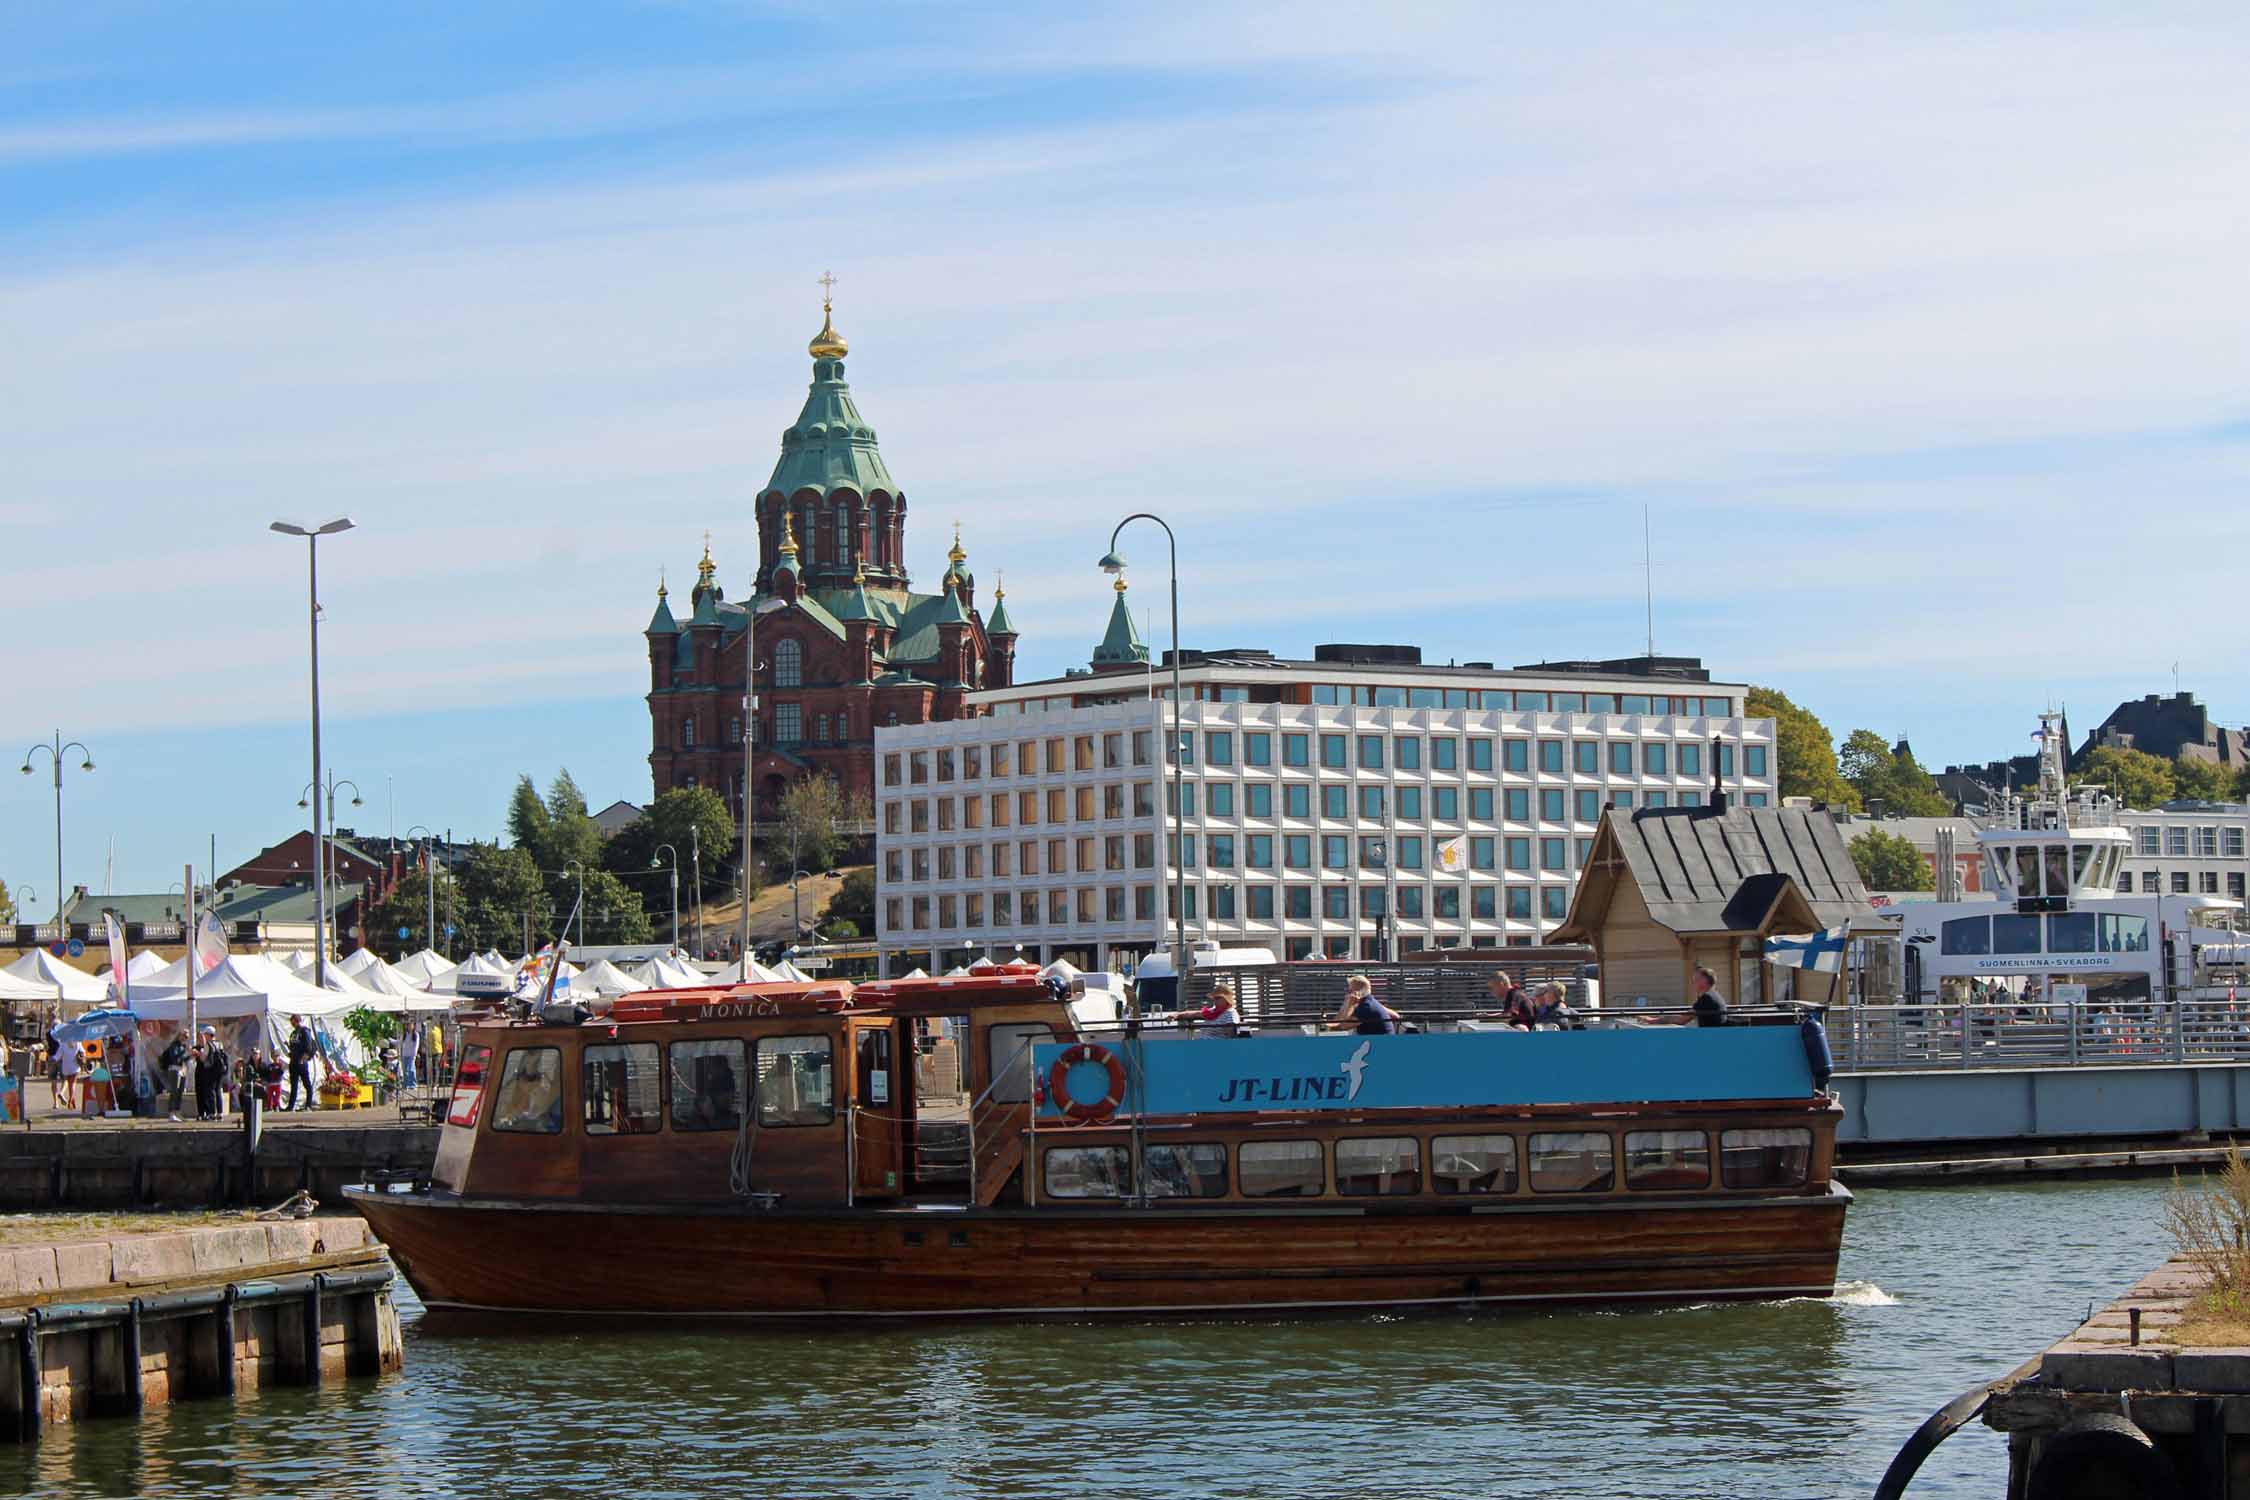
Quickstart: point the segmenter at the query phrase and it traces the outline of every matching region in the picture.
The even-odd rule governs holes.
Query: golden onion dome
[[[808,353],[816,359],[842,359],[848,354],[848,346],[844,338],[834,330],[832,323],[832,310],[830,304],[824,300],[822,329],[808,343]]]

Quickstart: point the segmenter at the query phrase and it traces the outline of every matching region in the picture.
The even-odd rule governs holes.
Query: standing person
[[[188,1085],[192,1051],[184,1032],[178,1032],[174,1037],[159,1058],[159,1064],[169,1084],[168,1114],[171,1121],[178,1122],[184,1093]]]
[[[409,1013],[405,1018],[399,1042],[400,1086],[403,1091],[417,1088],[417,1063],[420,1039],[420,1028]]]
[[[316,1050],[314,1038],[301,1015],[291,1015],[290,1020],[292,1029],[288,1038],[288,1090],[284,1110],[313,1109],[317,1097],[310,1073],[310,1062]],[[304,1090],[304,1104],[297,1103],[300,1081]]]
[[[79,1081],[81,1069],[80,1048],[76,1042],[64,1043],[57,1042],[57,1053],[59,1060],[55,1086],[56,1101],[59,1113],[75,1109],[79,1102]]]
[[[224,1111],[223,1094],[229,1068],[229,1061],[226,1051],[219,1043],[215,1027],[207,1024],[201,1028],[201,1035],[194,1051],[194,1070],[198,1120],[222,1119]]]
[[[443,1083],[446,1053],[443,1027],[438,1019],[434,1018],[427,1025],[425,1036],[425,1051],[428,1061],[428,1070],[433,1083]]]
[[[1353,1022],[1355,1033],[1361,1035],[1388,1035],[1396,1033],[1399,1020],[1398,1014],[1373,997],[1371,981],[1364,975],[1355,975],[1348,979],[1344,1003],[1332,1020],[1336,1023]]]

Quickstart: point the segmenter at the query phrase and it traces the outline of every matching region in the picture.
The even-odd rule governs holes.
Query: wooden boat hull
[[[353,1190],[349,1193],[427,1306],[490,1312],[767,1319],[1147,1315],[1475,1304],[1650,1303],[1827,1295],[1833,1290],[1848,1191],[1836,1184],[1801,1197],[1523,1203],[1463,1210],[1386,1212],[1379,1205],[1236,1209],[847,1210],[762,1212],[741,1208],[630,1207]]]

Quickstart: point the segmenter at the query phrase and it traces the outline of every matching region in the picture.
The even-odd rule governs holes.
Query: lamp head
[[[94,763],[88,758],[82,762],[81,770],[90,772],[95,768]]]
[[[301,808],[305,808],[309,806],[309,799],[301,797],[297,805]]]
[[[1105,554],[1099,562],[1098,567],[1103,571],[1112,575],[1122,573],[1126,566],[1126,560],[1118,553],[1113,551]]]
[[[356,807],[364,806],[362,799],[358,795],[354,795],[351,806]]]
[[[28,761],[19,768],[22,774],[28,775],[32,773],[32,768]]]

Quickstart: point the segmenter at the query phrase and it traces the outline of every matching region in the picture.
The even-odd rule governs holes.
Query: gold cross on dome
[[[836,279],[831,272],[825,270],[823,276],[818,279],[823,288],[824,310],[828,309],[832,302],[832,289]]]

